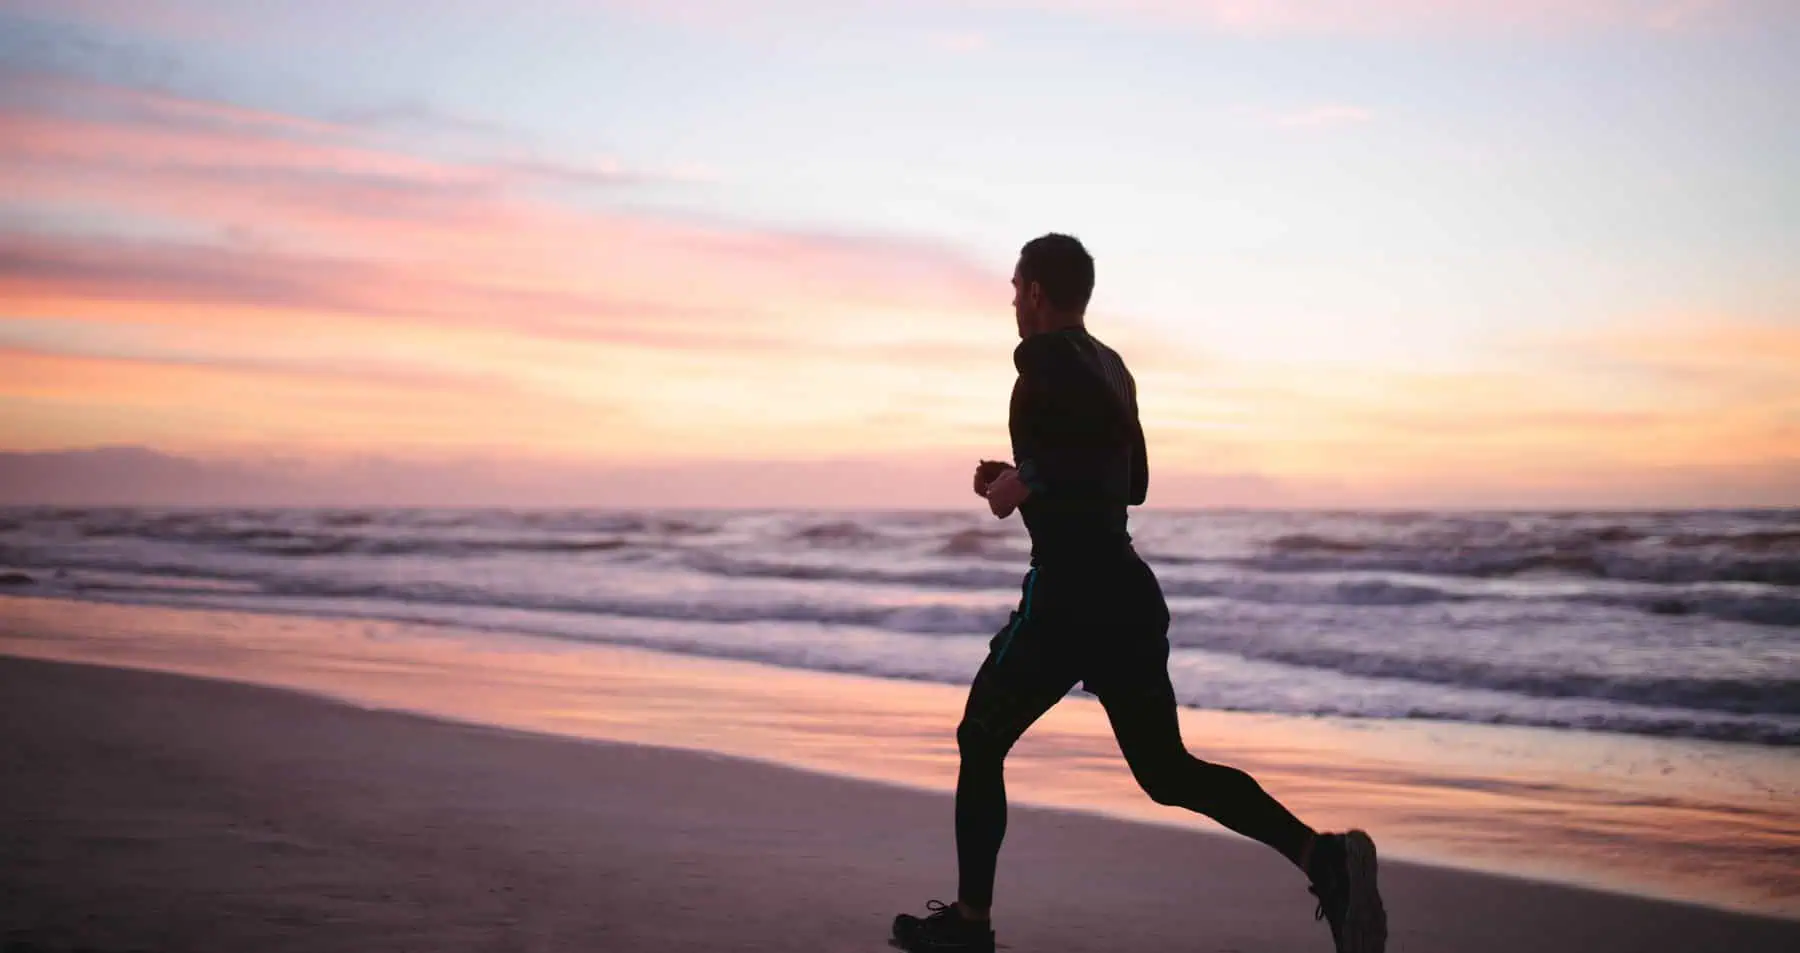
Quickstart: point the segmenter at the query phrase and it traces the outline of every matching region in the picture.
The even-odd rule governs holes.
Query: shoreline
[[[816,673],[654,652],[412,625],[71,602],[0,596],[0,653],[170,672],[293,689],[348,704],[525,731],[704,751],[932,792],[949,791],[954,779],[953,727],[963,692],[948,686]],[[1782,859],[1800,857],[1793,799],[1782,794],[1795,765],[1775,752],[1747,775],[1730,759],[1757,755],[1713,742],[1666,745],[1607,737],[1548,737],[1535,730],[1435,724],[1379,725],[1183,710],[1184,733],[1196,754],[1248,769],[1315,827],[1365,826],[1375,832],[1386,857],[1617,894],[1800,919],[1800,873]],[[1131,783],[1096,702],[1072,696],[1029,733],[1009,762],[1008,785],[1018,803],[1229,837],[1208,821],[1148,803]]]
[[[889,918],[951,888],[955,872],[948,796],[705,753],[546,735],[354,707],[286,689],[101,666],[0,658],[0,714],[14,740],[13,782],[0,790],[1,833],[15,861],[0,871],[0,934],[19,949],[391,949],[672,950],[881,949]],[[1248,841],[1028,807],[1013,811],[995,916],[1004,943],[1016,949],[1273,951],[1330,949],[1298,876],[1270,851]],[[1396,953],[1433,950],[1609,953],[1656,948],[1783,950],[1800,937],[1800,923],[1388,860],[1382,867]]]

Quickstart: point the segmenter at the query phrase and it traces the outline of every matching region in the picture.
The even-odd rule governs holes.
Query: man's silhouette
[[[1382,953],[1386,937],[1385,915],[1376,886],[1376,851],[1366,833],[1319,834],[1299,820],[1242,771],[1195,758],[1184,749],[1167,665],[1169,613],[1156,576],[1135,552],[1127,531],[1127,507],[1144,503],[1148,486],[1147,456],[1139,420],[1134,379],[1118,354],[1086,332],[1084,315],[1094,284],[1093,260],[1076,238],[1051,233],[1024,245],[1013,276],[1015,314],[1021,341],[1012,355],[1018,374],[1012,393],[1009,424],[1014,464],[983,460],[975,470],[974,489],[1000,519],[1018,509],[1032,538],[1031,567],[1023,579],[1021,600],[975,676],[957,734],[961,758],[955,802],[955,828],[960,880],[957,902],[928,904],[929,917],[897,916],[893,938],[908,951],[993,951],[995,937],[989,921],[997,858],[1007,823],[1002,761],[1020,735],[1079,682],[1101,700],[1135,779],[1154,801],[1195,811],[1277,850],[1308,876],[1339,953]]]

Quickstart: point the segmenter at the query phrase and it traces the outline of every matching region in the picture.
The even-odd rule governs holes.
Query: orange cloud
[[[897,420],[887,430],[896,446],[921,446],[973,427],[976,406],[1003,406],[1011,333],[1005,273],[927,239],[786,231],[572,208],[539,187],[546,182],[632,189],[644,180],[611,168],[410,156],[351,126],[108,86],[43,79],[39,92],[0,100],[0,182],[51,221],[70,210],[69,227],[0,234],[0,303],[12,317],[34,319],[30,334],[0,359],[0,396],[29,397],[40,419],[65,419],[82,406],[80,433],[99,433],[92,408],[105,404],[121,428],[149,413],[182,423],[176,446],[193,448],[243,440],[260,418],[269,439],[335,446],[410,444],[438,418],[466,445],[489,447],[533,436],[542,451],[612,455],[825,453],[867,433],[867,420]],[[263,375],[289,400],[226,399],[221,388]],[[894,367],[896,353],[934,354],[931,367]],[[597,427],[594,408],[614,410]]]
[[[80,270],[90,280],[189,285],[247,291],[258,304],[288,294],[304,306],[370,304],[371,291],[355,291],[355,302],[335,301],[321,286],[383,285],[404,267],[453,268],[458,280],[446,282],[456,297],[484,309],[614,312],[629,287],[692,300],[662,311],[728,308],[740,314],[798,298],[810,303],[937,309],[988,306],[1007,295],[1003,278],[948,249],[925,241],[865,236],[788,233],[573,211],[531,193],[533,182],[545,178],[631,183],[635,176],[538,162],[462,163],[423,159],[357,142],[355,129],[89,84],[80,91],[106,111],[101,117],[13,107],[0,112],[0,134],[21,145],[0,155],[0,181],[42,201],[82,202],[223,234],[253,236],[268,249],[235,247],[218,257],[210,247],[133,249],[114,244],[83,253],[64,241],[27,256],[16,238],[8,252],[18,268],[39,274]],[[371,258],[390,273],[372,275]]]
[[[1800,314],[1791,321],[1752,321],[1725,315],[1664,319],[1632,324],[1615,324],[1579,334],[1562,334],[1559,339],[1590,363],[1611,365],[1615,370],[1628,368],[1673,382],[1701,382],[1710,387],[1759,387],[1784,384],[1788,399],[1800,399],[1800,383],[1794,371],[1800,367]]]
[[[314,367],[117,357],[70,356],[0,348],[0,371],[7,383],[0,391],[0,438],[9,447],[38,448],[149,442],[185,450],[265,450],[276,447],[295,453],[340,453],[378,448],[393,454],[467,447],[471,431],[485,433],[488,450],[518,449],[540,454],[570,453],[592,444],[596,426],[614,427],[614,409],[513,392],[506,382],[482,381],[476,387],[452,375],[433,380],[412,369],[389,369],[388,376]]]
[[[1720,502],[1800,502],[1793,483],[1784,494],[1773,474],[1794,472],[1800,444],[1800,322],[1759,322],[1716,316],[1703,320],[1652,323],[1513,340],[1466,368],[1429,371],[1368,366],[1213,367],[1204,385],[1158,382],[1156,417],[1146,425],[1185,456],[1183,462],[1278,474],[1298,487],[1339,499],[1391,503],[1455,499],[1592,500],[1616,490],[1619,506],[1657,499],[1704,503],[1707,473],[1720,480]]]

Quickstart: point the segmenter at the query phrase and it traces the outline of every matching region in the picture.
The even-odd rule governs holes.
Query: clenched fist
[[[986,497],[989,485],[1001,474],[1013,468],[1011,464],[1001,461],[981,460],[975,471],[973,484],[975,493],[979,496]]]

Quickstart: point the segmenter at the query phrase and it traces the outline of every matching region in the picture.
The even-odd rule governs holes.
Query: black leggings
[[[958,900],[979,911],[991,907],[997,859],[1008,819],[1002,766],[1007,753],[1027,728],[1081,682],[1100,699],[1135,779],[1154,801],[1207,815],[1229,829],[1269,845],[1297,864],[1313,832],[1243,771],[1197,759],[1186,751],[1180,733],[1175,696],[1167,674],[1167,608],[1153,574],[1135,555],[1100,566],[1034,568],[1024,581],[1022,601],[1007,628],[998,633],[971,687],[957,736],[961,759],[954,810],[960,881]]]

